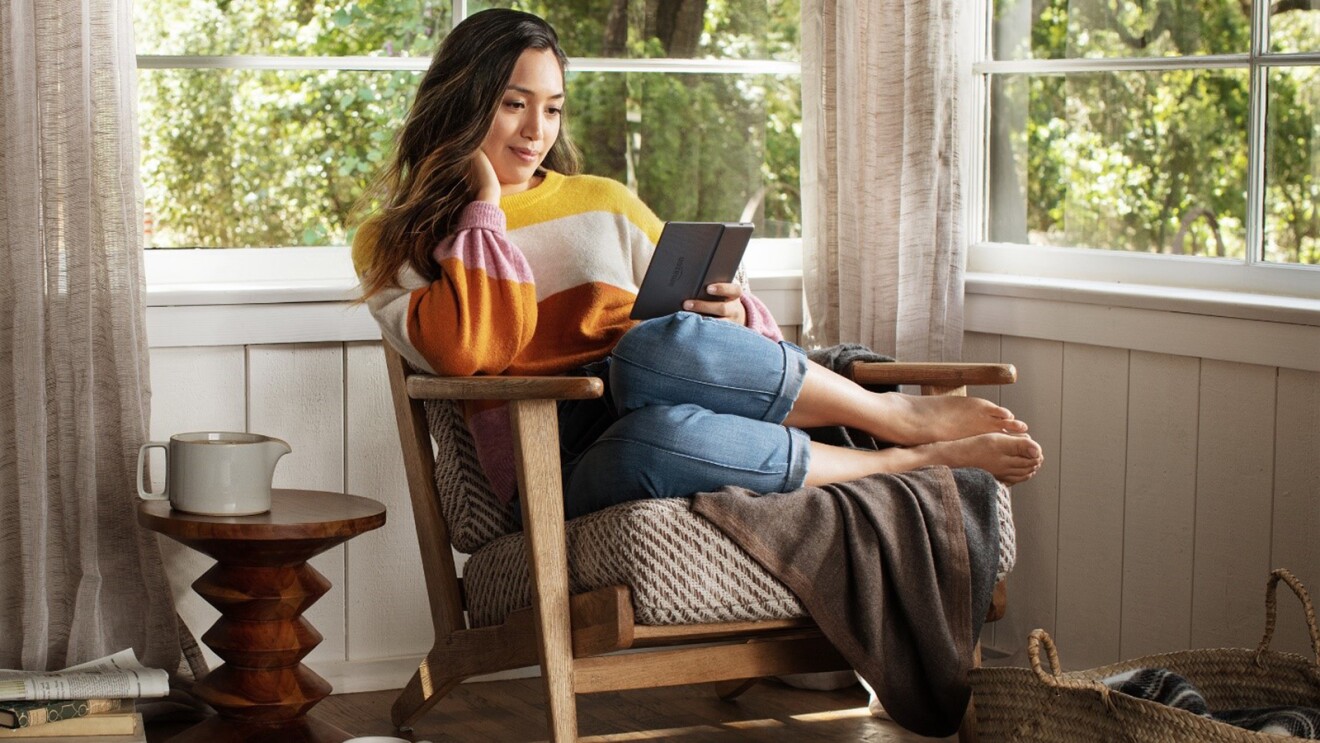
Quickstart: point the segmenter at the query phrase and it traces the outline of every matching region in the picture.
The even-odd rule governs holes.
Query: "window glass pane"
[[[567,125],[583,152],[586,171],[625,182],[664,220],[747,221],[755,222],[757,237],[787,237],[800,235],[799,151],[800,91],[798,79],[766,75],[705,75],[646,73],[569,73]]]
[[[1269,77],[1269,100],[1267,113],[1264,253],[1266,261],[1320,265],[1320,215],[1316,212],[1320,199],[1320,67],[1301,67],[1271,70]]]
[[[134,27],[138,54],[153,55],[430,56],[451,25],[451,0],[301,0],[295,3],[284,0],[138,0],[134,4]]]
[[[139,75],[144,184],[151,247],[228,247],[343,244],[347,240],[344,224],[354,203],[387,157],[421,73],[316,71],[142,70]],[[627,182],[664,220],[753,220],[760,238],[800,235],[799,154],[800,91],[797,79],[772,76],[569,73],[568,127],[585,154],[585,171]]]
[[[1094,73],[1042,76],[1006,76],[993,79],[990,152],[990,238],[995,241],[1190,255],[1244,257],[1247,150],[1248,80],[1244,70],[1182,70],[1163,72]]]
[[[468,0],[469,13],[491,7],[513,7],[540,15],[554,26],[568,55],[576,57],[651,57],[797,60],[799,46],[800,0],[725,0],[717,3],[704,0],[679,0],[636,2],[625,0]]]
[[[1291,53],[1320,51],[1320,8],[1300,2],[1279,2],[1271,6],[1270,21],[1270,46],[1273,51]]]
[[[388,152],[418,83],[418,72],[280,71],[179,70],[140,70],[139,77],[143,177],[149,246],[160,247],[314,246],[346,243],[345,218]]]
[[[1149,57],[1237,53],[1249,52],[1250,34],[1249,4],[1233,0],[1164,0],[1156,3],[1107,0],[993,0],[993,51],[995,59],[1030,59]]]

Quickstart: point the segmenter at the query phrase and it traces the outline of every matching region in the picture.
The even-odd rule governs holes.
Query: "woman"
[[[578,174],[580,159],[564,127],[566,57],[552,28],[535,15],[495,8],[469,16],[446,37],[427,71],[374,197],[380,207],[358,230],[353,257],[364,286],[364,297],[388,340],[415,366],[444,376],[590,374],[606,380],[605,400],[559,404],[567,514],[570,518],[638,497],[681,497],[731,484],[769,493],[935,464],[982,467],[1010,485],[1031,477],[1042,463],[1040,448],[1008,410],[983,400],[872,393],[816,364],[783,338],[764,304],[735,284],[714,284],[707,290],[722,301],[688,301],[685,312],[636,324],[627,318],[663,223],[624,186],[608,179]],[[495,492],[508,503],[515,491],[508,420],[502,403],[469,404],[465,411],[481,460]],[[810,442],[800,428],[844,424],[901,446],[881,451],[860,451]]]

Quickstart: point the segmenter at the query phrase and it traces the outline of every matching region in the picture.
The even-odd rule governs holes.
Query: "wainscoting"
[[[1145,341],[1098,345],[973,319],[971,302],[964,359],[1015,363],[1020,374],[1017,386],[973,391],[1012,407],[1046,449],[1047,464],[1036,478],[1014,490],[1019,564],[1010,579],[1008,616],[985,633],[988,662],[1023,663],[1026,633],[1039,626],[1054,633],[1065,668],[1083,668],[1151,652],[1206,646],[1255,646],[1264,625],[1263,588],[1269,568],[1286,565],[1314,588],[1320,588],[1320,368],[1307,362],[1302,369],[1225,359],[1208,351],[1176,356],[1152,351]],[[266,342],[263,328],[250,344],[193,345],[157,325],[152,329],[152,438],[190,430],[248,430],[284,438],[294,449],[277,467],[275,486],[335,490],[373,497],[388,505],[388,524],[312,561],[335,587],[305,614],[325,637],[307,661],[341,691],[395,688],[404,684],[417,658],[431,646],[430,624],[379,342],[330,333],[332,341]],[[219,615],[187,589],[209,561],[172,543],[162,542],[181,614],[198,637]],[[1276,647],[1307,653],[1298,604],[1282,596]],[[1320,346],[1288,352],[1318,358]]]
[[[1010,361],[1019,369],[1017,386],[972,392],[1000,401],[1027,422],[1047,453],[1047,463],[1035,478],[1013,490],[1019,561],[1009,580],[1009,613],[986,631],[986,648],[1016,665],[1023,663],[1026,634],[1035,627],[1047,628],[1055,638],[1065,668],[1085,668],[1146,654],[1193,647],[1255,647],[1264,629],[1264,584],[1272,567],[1288,567],[1304,582],[1320,588],[1320,374],[1290,369],[1047,340],[968,333],[963,358]],[[1282,595],[1275,648],[1310,654],[1298,601]]]

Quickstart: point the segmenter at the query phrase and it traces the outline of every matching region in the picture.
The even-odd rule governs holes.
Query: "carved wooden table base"
[[[323,638],[301,614],[332,587],[306,560],[361,533],[382,526],[385,520],[385,507],[374,500],[349,495],[312,491],[274,490],[270,512],[253,516],[231,517],[200,516],[171,510],[165,501],[144,501],[139,504],[138,523],[215,558],[218,563],[194,582],[193,589],[221,612],[221,618],[201,638],[224,661],[193,688],[198,697],[216,709],[219,714],[171,738],[171,743],[340,743],[352,735],[306,715],[310,709],[331,692],[331,685],[300,662]]]

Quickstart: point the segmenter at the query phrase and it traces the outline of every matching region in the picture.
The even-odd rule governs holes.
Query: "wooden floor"
[[[866,708],[866,695],[860,687],[831,692],[799,690],[774,682],[761,682],[733,702],[721,702],[709,686],[686,686],[581,696],[578,702],[579,730],[583,741],[679,741],[683,743],[742,741],[908,743],[933,740],[908,733],[889,721],[871,717]],[[437,743],[520,743],[547,739],[541,681],[536,678],[463,684],[424,716],[409,735],[396,732],[389,721],[389,710],[397,691],[333,695],[315,707],[312,714],[355,735],[399,735],[410,740]],[[148,741],[159,743],[178,730],[178,726],[148,725]]]

